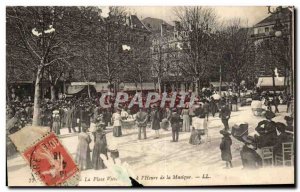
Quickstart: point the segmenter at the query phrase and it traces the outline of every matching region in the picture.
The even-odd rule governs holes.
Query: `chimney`
[[[180,31],[180,22],[178,21],[174,21],[174,30],[176,31]]]
[[[161,36],[163,36],[166,30],[167,25],[164,23],[162,23],[161,26]]]

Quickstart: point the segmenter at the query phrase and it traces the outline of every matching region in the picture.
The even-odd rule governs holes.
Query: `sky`
[[[219,7],[217,6],[212,8],[216,9],[215,10],[219,21],[235,18],[241,18],[248,27],[250,27],[254,25],[263,19],[268,16],[268,14],[267,7],[263,6],[233,7],[229,6],[225,7]],[[143,19],[144,18],[149,17],[158,18],[162,19],[171,24],[173,24],[173,22],[176,18],[173,14],[173,10],[172,12],[173,7],[158,7],[145,6],[141,7],[129,7],[132,12],[132,13],[136,13],[138,17]]]

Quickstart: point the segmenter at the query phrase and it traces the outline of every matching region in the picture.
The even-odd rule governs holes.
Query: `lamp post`
[[[279,38],[287,38],[288,49],[287,54],[288,70],[289,68],[288,81],[286,82],[290,82],[288,86],[289,86],[289,91],[293,96],[294,91],[293,82],[294,81],[293,76],[293,68],[292,55],[293,37],[292,35],[293,29],[292,12],[289,13],[289,34],[287,34],[287,37],[283,37],[283,35],[284,35],[282,31],[284,28],[280,20],[282,19],[280,17],[282,13],[283,15],[283,10],[282,6],[277,7],[275,10],[271,10],[271,8],[272,7],[268,6],[268,13],[271,14],[276,15],[276,20],[275,24],[273,28],[275,31],[275,36]],[[288,37],[289,35],[289,39]]]
[[[289,11],[288,15],[289,19],[289,34],[286,36],[287,40],[288,48],[287,55],[288,53],[287,58],[289,73],[288,81],[289,85],[289,91],[293,98],[294,94],[294,67],[292,59],[293,43],[293,11]],[[281,23],[280,20],[280,15],[283,14],[283,8],[280,6],[275,9],[276,10],[271,10],[271,8],[272,7],[268,6],[268,12],[269,14],[273,14],[277,16],[275,26],[274,24],[275,36],[278,37],[278,38],[283,36],[282,29],[283,31],[284,27]],[[291,105],[292,117],[293,115],[293,105],[294,103],[292,98]],[[289,6],[288,9],[290,8]]]

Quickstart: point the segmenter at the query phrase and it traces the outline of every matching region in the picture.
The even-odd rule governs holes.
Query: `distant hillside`
[[[148,18],[143,19],[142,22],[152,31],[156,31],[160,30],[162,22],[163,23],[165,23],[166,24],[168,29],[172,29],[173,27],[173,26],[164,21],[164,20],[156,18],[146,17]]]

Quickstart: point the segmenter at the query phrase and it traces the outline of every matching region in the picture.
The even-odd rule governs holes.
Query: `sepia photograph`
[[[6,100],[6,186],[11,187],[76,187],[180,187],[203,186],[253,186],[274,185],[295,186],[296,151],[294,130],[296,115],[295,97],[296,93],[295,56],[295,6],[204,6],[5,6]]]

